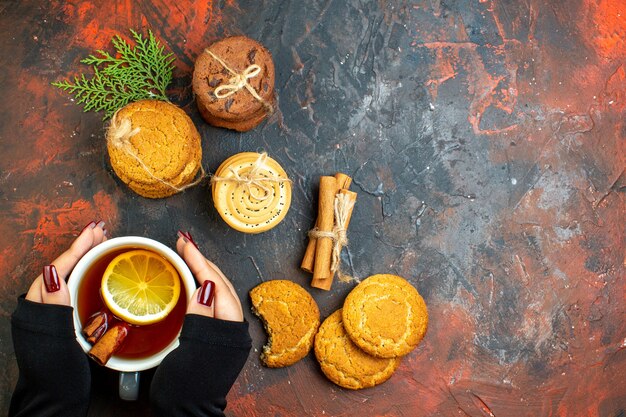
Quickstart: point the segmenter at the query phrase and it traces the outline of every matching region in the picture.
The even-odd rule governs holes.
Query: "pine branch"
[[[83,74],[74,78],[73,83],[68,80],[53,82],[53,85],[75,96],[76,102],[84,105],[84,111],[105,111],[104,119],[110,118],[118,109],[131,102],[143,99],[155,99],[169,101],[166,92],[167,86],[171,83],[174,58],[172,53],[165,54],[165,47],[161,45],[150,30],[145,38],[139,33],[130,29],[135,43],[134,48],[117,34],[111,41],[117,53],[113,55],[103,50],[97,50],[95,54],[90,55],[81,62],[92,66],[94,74],[90,79]]]

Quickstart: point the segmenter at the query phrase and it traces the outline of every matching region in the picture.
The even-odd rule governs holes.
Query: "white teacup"
[[[81,282],[89,268],[99,259],[109,253],[123,249],[146,249],[159,254],[166,258],[177,270],[184,286],[185,290],[180,296],[190,299],[196,288],[196,282],[189,268],[180,256],[171,249],[159,242],[148,238],[132,236],[126,236],[109,239],[93,248],[81,259],[73,270],[68,280],[68,287],[74,312],[73,316],[75,330],[78,342],[86,353],[93,347],[84,337],[81,332],[82,328],[77,307],[78,290]],[[119,396],[125,400],[137,400],[139,385],[139,372],[158,366],[168,353],[179,346],[178,335],[171,343],[158,353],[145,358],[127,359],[114,356],[106,363],[106,367],[120,371],[119,386]]]

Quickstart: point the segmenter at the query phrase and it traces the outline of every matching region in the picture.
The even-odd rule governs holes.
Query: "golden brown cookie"
[[[386,359],[374,357],[361,350],[351,340],[346,333],[343,325],[342,310],[340,309],[329,316],[322,324],[315,338],[315,354],[323,372],[331,381],[340,386],[351,389],[361,389],[375,386],[389,379],[401,362],[401,358],[392,358]]]
[[[364,280],[349,293],[344,302],[343,309],[343,319],[346,332],[354,343],[369,354],[382,358],[389,358],[406,355],[420,343],[426,331],[428,322],[427,308],[423,299],[414,287],[407,281],[399,276],[384,274],[372,276]]]
[[[209,124],[241,131],[247,131],[259,124],[272,111],[274,103],[274,93],[275,71],[271,53],[260,43],[244,36],[235,36],[223,39],[210,45],[198,56],[194,68],[192,86],[200,114]],[[244,86],[243,80],[248,86]]]
[[[268,230],[279,224],[284,218],[289,209],[291,200],[291,184],[284,170],[276,161],[265,154],[261,154],[253,152],[243,152],[231,156],[219,166],[212,180],[212,195],[215,208],[226,223],[236,230],[246,233],[260,233]]]
[[[176,193],[194,180],[201,165],[202,153],[200,136],[193,122],[182,109],[170,103],[154,100],[143,100],[129,104],[118,111],[112,119],[107,134],[107,145],[112,168],[121,180],[137,193],[145,197],[152,198],[166,197]]]
[[[317,305],[308,292],[296,283],[286,280],[272,280],[261,284],[251,290],[252,311],[261,319],[268,335],[268,342],[263,348],[261,359],[264,364],[269,367],[282,367],[291,365],[303,358],[310,350],[313,344],[314,338],[320,323],[320,313]]]

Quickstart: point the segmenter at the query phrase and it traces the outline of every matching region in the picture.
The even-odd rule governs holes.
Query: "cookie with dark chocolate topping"
[[[192,85],[200,113],[207,123],[216,126],[242,131],[250,130],[259,124],[273,111],[275,72],[271,53],[264,46],[252,39],[242,36],[236,36],[223,39],[207,47],[197,59],[195,64]]]

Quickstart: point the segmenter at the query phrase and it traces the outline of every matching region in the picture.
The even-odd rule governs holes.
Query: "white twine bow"
[[[243,73],[235,75],[229,79],[228,84],[223,84],[218,86],[214,91],[215,96],[219,99],[225,98],[235,93],[246,86],[250,87],[247,80],[255,77],[261,72],[261,68],[257,64],[253,64],[246,68]]]
[[[261,173],[261,169],[265,167],[265,163],[268,157],[267,152],[262,152],[247,173],[240,175],[238,171],[232,167],[228,167],[228,170],[232,173],[233,177],[222,177],[214,176],[211,178],[211,182],[225,181],[228,182],[235,182],[243,185],[250,196],[257,200],[262,201],[267,200],[272,192],[272,189],[265,184],[267,182],[275,182],[279,183],[292,181],[287,178],[276,176],[266,176]],[[264,192],[264,196],[256,195],[252,192],[251,185],[256,187]]]
[[[255,89],[248,83],[248,80],[259,75],[261,71],[261,67],[255,63],[249,66],[241,73],[239,73],[230,67],[218,56],[208,49],[204,51],[217,61],[228,71],[233,75],[227,83],[219,85],[214,91],[214,95],[219,99],[227,98],[243,88],[245,88],[254,98],[265,106],[269,113],[273,111],[273,106],[259,96]]]

